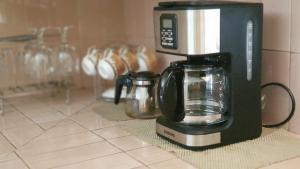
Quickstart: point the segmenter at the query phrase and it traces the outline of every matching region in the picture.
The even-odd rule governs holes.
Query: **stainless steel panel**
[[[209,115],[205,115],[207,116],[202,115],[201,117],[201,115],[195,116],[188,116],[186,115],[182,121],[180,123],[189,125],[192,124],[210,124],[215,123],[220,121],[224,118],[222,114],[213,114]]]
[[[163,136],[172,140],[183,145],[185,145],[191,147],[202,147],[216,144],[221,143],[221,134],[219,133],[215,133],[204,135],[189,135],[182,133],[179,132],[166,127],[160,124],[156,123],[156,132]]]
[[[216,53],[220,52],[220,9],[200,9],[198,10],[185,10],[155,11],[154,14],[155,34],[156,46],[156,51],[166,52],[174,54],[187,55],[196,55],[212,53]],[[160,17],[164,14],[175,14],[177,18],[177,39],[178,49],[167,49],[162,47],[160,38],[161,34],[160,29]]]

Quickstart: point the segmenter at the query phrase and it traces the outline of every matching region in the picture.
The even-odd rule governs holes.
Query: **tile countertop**
[[[63,97],[57,97],[53,98],[46,96],[25,97],[6,100],[5,111],[0,117],[0,169],[45,169],[49,168],[56,169],[148,169],[196,169],[193,166],[179,159],[173,154],[151,145],[130,134],[118,127],[119,123],[105,119],[91,110],[91,105],[94,101],[92,92],[83,90],[74,92],[75,97],[70,105],[64,105],[64,101]],[[262,169],[298,169],[300,166],[300,158],[290,160],[278,163]],[[272,130],[268,130],[264,133],[272,132]]]

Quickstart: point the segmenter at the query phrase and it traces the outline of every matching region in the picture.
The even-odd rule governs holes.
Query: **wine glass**
[[[80,69],[80,62],[77,54],[76,47],[68,43],[68,33],[72,26],[66,26],[62,28],[58,28],[59,33],[60,31],[61,39],[61,43],[58,47],[55,52],[54,61],[55,59],[55,64],[53,68],[55,72],[56,78],[56,80],[57,78],[59,83],[59,87],[65,90],[67,95],[66,102],[68,103],[70,99],[69,92],[70,92],[70,88],[74,81],[73,76],[74,74],[79,73]]]
[[[5,82],[7,82],[4,84],[6,88],[7,87],[9,86],[12,88],[10,89],[15,89],[16,85],[15,80],[16,71],[15,70],[16,67],[14,63],[14,57],[12,49],[8,48],[2,48],[0,54],[0,67],[1,79],[2,83]]]
[[[48,81],[48,75],[49,75],[51,71],[50,66],[50,56],[52,52],[52,49],[45,45],[44,40],[44,34],[46,30],[46,28],[40,28],[37,33],[37,41],[36,45],[33,45],[29,54],[27,60],[25,60],[30,66],[29,71],[32,78],[41,86]]]

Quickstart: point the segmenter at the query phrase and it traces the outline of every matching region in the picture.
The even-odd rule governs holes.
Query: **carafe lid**
[[[159,74],[155,74],[154,72],[146,71],[140,71],[142,72],[133,73],[131,74],[131,78],[132,80],[141,81],[151,81],[156,80],[159,76]]]

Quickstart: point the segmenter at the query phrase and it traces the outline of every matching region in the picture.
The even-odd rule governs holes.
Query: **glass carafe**
[[[184,69],[183,91],[184,95],[184,105],[185,117],[181,123],[194,124],[211,124],[218,123],[225,120],[225,114],[227,110],[229,86],[228,88],[227,74],[225,70],[221,67],[216,66],[198,65],[186,65]]]

